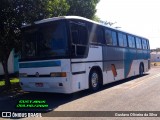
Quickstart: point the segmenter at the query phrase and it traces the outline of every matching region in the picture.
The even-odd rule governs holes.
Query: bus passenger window
[[[119,46],[123,46],[123,35],[120,33],[118,33]]]
[[[78,31],[72,31],[71,35],[72,33],[72,40],[74,44],[78,44]]]
[[[118,34],[119,46],[123,47],[127,47],[127,39],[125,34],[119,33]]]
[[[128,36],[128,43],[130,48],[135,48],[135,41],[133,36],[129,35]]]
[[[141,49],[142,48],[141,39],[137,37],[136,38],[136,45],[138,49]]]
[[[87,45],[88,37],[88,32],[86,27],[81,25],[75,24],[71,24],[71,29],[72,41],[74,44]]]
[[[81,26],[79,24],[79,44],[83,45],[87,45],[88,41],[88,33],[87,35],[88,32],[86,28],[87,27]]]
[[[142,43],[143,49],[147,49],[147,43],[145,42],[148,42],[144,39],[142,39]]]
[[[124,47],[125,47],[129,46],[127,44],[127,38],[125,34],[123,34],[123,41]]]
[[[105,30],[105,40],[107,45],[112,45],[112,34],[110,30]]]
[[[90,32],[90,37],[89,37],[93,43],[98,43],[105,44],[103,37],[103,31],[101,27],[96,26],[92,26],[92,28]]]
[[[147,49],[150,49],[149,42],[147,39]]]
[[[113,46],[117,46],[117,39],[116,32],[112,31],[112,34]]]
[[[78,34],[78,25],[73,23],[71,23],[71,29],[72,43],[74,44],[78,44],[79,43]]]
[[[97,30],[96,35],[97,33],[97,42],[103,44],[105,44],[105,42],[103,38],[103,32],[102,28],[98,27]]]

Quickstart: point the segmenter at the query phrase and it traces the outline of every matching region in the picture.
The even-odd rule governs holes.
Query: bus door
[[[85,77],[86,70],[86,66],[85,59],[88,55],[88,31],[86,26],[85,23],[84,23],[77,21],[70,21],[71,44],[71,66],[72,74],[73,78],[72,78],[74,82],[75,82],[74,78],[75,79],[77,80],[76,83],[74,83],[72,84],[76,86],[72,86],[75,91],[77,91],[77,89],[85,89],[87,84],[85,83],[86,75]]]

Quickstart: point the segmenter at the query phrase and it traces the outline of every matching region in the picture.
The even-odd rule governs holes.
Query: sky
[[[128,32],[138,35],[142,36],[149,39],[150,43],[150,48],[153,49],[160,48],[160,1],[158,0],[100,0],[100,1],[97,5],[97,12],[96,14],[101,20],[111,22],[117,22],[111,27],[121,27],[117,29],[119,29]]]

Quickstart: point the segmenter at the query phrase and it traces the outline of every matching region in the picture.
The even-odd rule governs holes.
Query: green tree
[[[97,21],[95,22],[100,22],[101,19],[96,15],[94,15],[92,20]]]
[[[69,6],[66,1],[67,0],[48,0],[45,5],[45,8],[47,17],[56,17],[54,16],[58,17],[56,16],[62,16],[66,15],[68,10],[69,10]]]
[[[1,12],[0,17],[0,61],[2,64],[4,71],[5,74],[6,86],[10,87],[10,83],[8,75],[8,58],[13,48],[17,46],[19,33],[20,33],[18,28],[17,26],[18,24],[16,18],[17,15],[15,14],[15,10],[12,4],[12,1],[10,0],[2,0],[0,6],[0,14]]]
[[[67,0],[67,4],[68,3],[70,7],[68,13],[68,15],[76,15],[84,17],[91,19],[94,19],[94,16],[96,12],[96,7],[97,3],[101,0]]]
[[[54,16],[64,15],[69,8],[65,0],[1,0],[0,9],[0,54],[0,61],[2,64],[4,70],[5,76],[5,84],[8,89],[10,86],[10,82],[8,72],[8,60],[10,53],[13,49],[14,47],[17,52],[19,49],[20,37],[21,33],[20,29],[22,25],[22,24],[31,23],[37,20],[38,20]]]
[[[51,17],[55,17],[59,16],[66,15],[67,12],[69,8],[69,6],[66,1],[67,0],[9,0],[13,2],[12,3],[15,9],[16,9],[16,13],[20,14],[19,15],[18,21],[25,23],[31,23],[35,21]]]

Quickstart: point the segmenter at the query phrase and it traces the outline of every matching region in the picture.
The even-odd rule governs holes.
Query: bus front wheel
[[[100,76],[98,72],[99,71],[93,70],[90,72],[89,79],[89,86],[91,91],[97,91],[99,89],[100,83]]]

